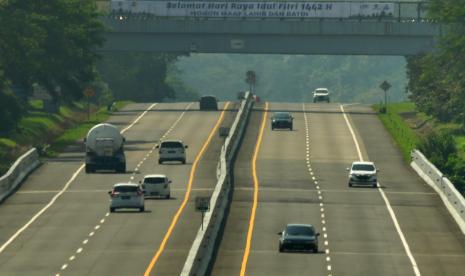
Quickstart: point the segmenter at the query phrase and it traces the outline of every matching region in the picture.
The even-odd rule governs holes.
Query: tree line
[[[176,55],[152,54],[99,55],[95,50],[103,44],[105,27],[102,22],[94,0],[49,0],[45,1],[29,0],[0,0],[0,119],[0,132],[4,133],[14,129],[23,114],[28,111],[27,97],[31,96],[35,87],[40,86],[46,90],[55,104],[67,103],[83,99],[83,90],[90,87],[95,90],[97,97],[93,100],[107,102],[115,99],[126,99],[138,101],[154,101],[176,97],[176,92],[181,95],[191,95],[190,91],[175,79],[171,81],[173,88],[167,83],[166,76],[171,65],[176,59]]]
[[[446,32],[440,39],[438,49],[431,53],[407,58],[408,89],[410,93],[410,98],[415,104],[418,110],[427,114],[444,123],[452,123],[460,125],[460,129],[449,129],[429,134],[419,147],[443,172],[447,174],[460,189],[465,193],[465,161],[459,155],[457,147],[453,138],[454,134],[465,134],[464,126],[465,122],[465,3],[461,0],[429,0],[429,17],[436,22],[443,24]]]

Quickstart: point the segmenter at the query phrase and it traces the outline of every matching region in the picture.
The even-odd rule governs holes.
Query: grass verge
[[[420,137],[410,125],[404,119],[400,114],[412,113],[416,112],[414,103],[409,102],[405,102],[399,103],[388,104],[387,113],[378,113],[381,121],[387,130],[391,135],[398,146],[400,150],[405,161],[408,163],[410,162],[410,152],[417,146],[420,141]],[[373,108],[377,111],[379,111],[381,106],[379,105],[374,105]]]
[[[52,114],[41,111],[41,105],[35,101],[31,103],[31,110],[20,122],[17,129],[4,137],[0,137],[0,175],[4,174],[18,157],[32,147],[43,148],[44,145],[50,145],[47,151],[47,155],[53,156],[64,149],[67,146],[84,137],[89,129],[96,124],[107,120],[110,114],[105,107],[99,108],[93,107],[89,119],[87,117],[87,111],[86,106],[80,103],[76,103],[69,106],[61,106],[58,114]],[[115,110],[121,109],[130,102],[124,101],[115,103]]]

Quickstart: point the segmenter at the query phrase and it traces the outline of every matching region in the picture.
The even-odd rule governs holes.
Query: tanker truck
[[[86,148],[86,152],[85,169],[86,173],[92,173],[98,170],[114,170],[118,173],[125,173],[126,169],[126,163],[123,145],[124,147],[125,138],[120,133],[118,129],[113,125],[106,123],[101,123],[91,128],[84,140]]]

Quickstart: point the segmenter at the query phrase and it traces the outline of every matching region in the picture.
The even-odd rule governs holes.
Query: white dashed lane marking
[[[316,188],[318,196],[320,208],[321,223],[324,225],[326,224],[325,217],[325,210],[323,207],[323,198],[317,178],[311,167],[311,163],[310,159],[311,155],[310,151],[309,126],[309,121],[306,112],[305,108],[305,104],[302,104],[302,109],[303,109],[305,125],[306,133],[306,161],[309,173],[310,176]],[[329,256],[328,241],[328,237],[326,233],[323,234],[324,244],[326,248],[325,252],[327,256],[326,259],[327,266],[326,267],[328,272],[332,270],[332,267],[330,263],[331,259]],[[327,228],[325,226],[323,226],[321,231],[326,232]],[[332,276],[329,273],[328,276]]]
[[[156,148],[157,144],[155,144],[152,148],[138,164],[137,164],[135,169],[130,178],[130,181],[134,179],[136,174],[141,166],[154,151]],[[186,108],[184,112],[180,115],[170,128],[162,137],[163,138],[167,136],[174,128],[179,122],[186,113],[192,104],[193,103],[189,103]],[[99,229],[100,229],[101,225],[105,222],[105,218],[102,218],[96,226],[94,226],[94,231],[90,232],[87,237],[90,237],[85,239],[81,244],[85,245],[89,242],[89,238],[91,237],[95,235],[95,231]],[[77,255],[83,252],[83,247],[81,247],[76,250]],[[61,270],[65,270],[68,266],[67,262],[61,268]],[[70,261],[75,260],[76,256],[72,255],[68,260]],[[136,119],[136,121],[130,126],[132,126],[143,117],[141,116]],[[105,215],[107,218],[110,214],[108,211]],[[122,133],[129,129],[129,127],[122,131]],[[154,106],[153,104],[152,107]]]

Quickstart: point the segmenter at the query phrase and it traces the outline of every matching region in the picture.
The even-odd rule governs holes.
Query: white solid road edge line
[[[413,270],[416,276],[420,276],[421,274],[415,259],[411,251],[407,241],[402,231],[397,219],[394,211],[390,203],[383,190],[378,185],[378,189],[384,201],[397,231],[401,240],[407,255],[412,265]],[[344,117],[346,123],[349,129],[356,147],[360,161],[363,161],[363,157],[361,153],[359,144],[356,136],[354,132],[351,124],[344,110],[343,105],[340,105],[340,109]]]
[[[37,213],[23,226],[12,235],[0,248],[0,253],[2,253],[19,235],[23,232],[34,222],[49,208],[53,205],[58,198],[66,191],[71,183],[75,180],[78,175],[83,169],[85,166],[85,164],[81,164],[81,165],[75,172],[65,185],[62,190],[55,195],[46,206],[45,206]],[[152,108],[158,104],[156,102],[149,107],[139,116],[127,127],[120,132],[123,133],[128,130],[134,125]]]
[[[73,175],[60,192],[55,195],[49,203],[45,206],[36,214],[22,227],[11,236],[0,248],[0,253],[2,253],[6,248],[11,243],[24,231],[54,203],[65,191],[68,187],[74,180],[84,167],[86,165],[82,164],[79,168]]]

